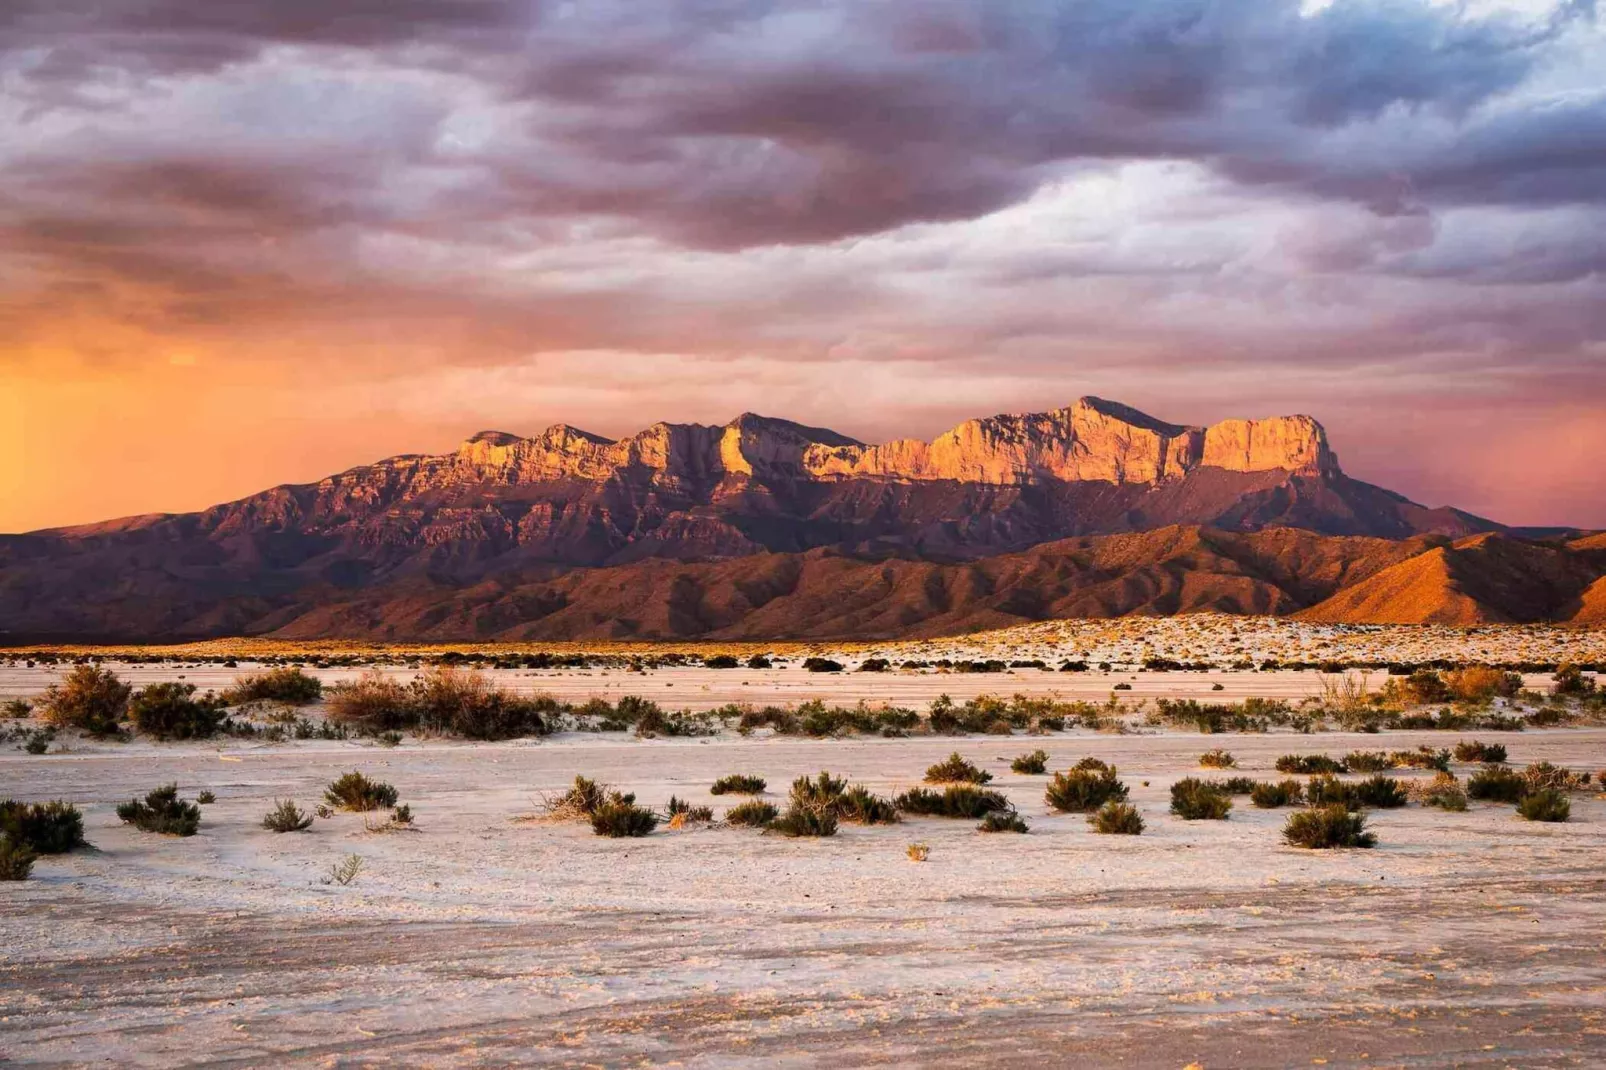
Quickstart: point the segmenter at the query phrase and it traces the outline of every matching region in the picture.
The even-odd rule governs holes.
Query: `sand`
[[[1255,810],[1240,798],[1229,822],[1186,823],[1165,813],[1167,787],[1210,746],[1230,748],[1249,775],[1268,776],[1279,753],[1450,744],[1446,734],[1212,736],[1172,733],[1110,737],[1081,732],[1043,737],[821,741],[735,738],[640,741],[580,734],[508,743],[89,744],[43,758],[0,750],[0,796],[71,799],[84,808],[92,850],[39,861],[33,879],[0,892],[0,1060],[19,1065],[435,1066],[439,1065],[932,1066],[1121,1065],[1125,1066],[1596,1066],[1606,1054],[1606,801],[1580,793],[1567,825],[1526,824],[1507,806],[1476,805],[1461,815],[1414,806],[1370,815],[1382,843],[1375,851],[1305,852],[1280,845],[1281,812]],[[725,809],[705,788],[724,772],[760,773],[777,799],[793,776],[828,768],[886,793],[917,782],[923,768],[957,748],[992,772],[1033,826],[1028,836],[978,834],[968,822],[922,819],[802,842],[720,827],[658,832],[644,840],[601,840],[582,825],[528,820],[541,796],[585,772],[663,806],[672,794]],[[1117,763],[1150,827],[1141,838],[1095,836],[1078,816],[1047,813],[1040,778],[1010,775],[1006,759],[1039,745],[1059,769],[1090,753]],[[362,816],[339,815],[302,834],[272,835],[257,824],[277,796],[314,804],[324,782],[351,768],[394,782],[417,815],[416,832],[367,832]],[[164,839],[119,824],[112,805],[166,780],[218,793],[195,838]],[[1504,734],[1516,764],[1543,758],[1588,770],[1606,766],[1606,728]],[[350,887],[320,883],[330,866],[355,852],[365,865]],[[930,844],[927,863],[904,856],[911,840]]]

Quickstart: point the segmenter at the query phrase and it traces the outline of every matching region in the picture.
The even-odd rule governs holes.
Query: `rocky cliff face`
[[[605,568],[656,559],[697,561],[824,550],[875,560],[977,561],[1059,539],[1193,525],[1243,533],[1280,528],[1399,539],[1427,533],[1459,537],[1499,526],[1451,509],[1429,509],[1343,474],[1317,421],[1305,416],[1227,421],[1204,428],[1169,424],[1113,402],[1086,398],[1060,410],[970,420],[929,442],[902,440],[872,446],[833,432],[748,413],[723,426],[659,424],[617,442],[561,424],[531,438],[483,432],[448,454],[399,456],[306,485],[280,487],[197,514],[153,517],[0,539],[0,621],[14,633],[89,634],[104,625],[146,622],[146,636],[261,631],[368,590],[407,588],[420,621],[434,613],[428,592],[523,583],[580,568]],[[117,603],[98,616],[85,608],[107,598]]]

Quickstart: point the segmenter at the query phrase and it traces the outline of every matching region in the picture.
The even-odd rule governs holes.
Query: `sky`
[[[1452,504],[1509,523],[1606,527],[1606,43],[1593,1],[1267,0],[570,0],[9,0],[0,6],[0,532],[199,507],[400,453],[445,451],[482,428],[532,434],[557,421],[620,437],[660,420],[722,423],[747,410],[827,426],[867,441],[933,435],[971,416],[1055,408],[1092,393],[1182,424],[1299,412],[1321,419],[1346,471],[1431,505]]]

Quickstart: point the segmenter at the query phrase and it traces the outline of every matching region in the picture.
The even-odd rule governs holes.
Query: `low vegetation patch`
[[[999,792],[967,784],[954,784],[941,791],[924,788],[913,788],[896,797],[894,803],[898,810],[911,814],[968,819],[979,819],[988,813],[1012,809],[1006,798]]]
[[[195,698],[196,686],[186,683],[170,682],[149,685],[134,694],[128,705],[128,715],[136,730],[161,740],[207,739],[216,734],[225,717],[225,705],[209,693],[200,699]]]
[[[727,824],[739,827],[764,827],[777,817],[779,812],[774,805],[757,800],[752,800],[732,807],[726,811],[724,819]]]
[[[1287,774],[1334,774],[1345,771],[1343,762],[1322,754],[1285,755],[1278,758],[1274,768],[1279,772]]]
[[[1393,763],[1388,753],[1383,751],[1352,751],[1342,759],[1342,766],[1350,772],[1361,773],[1377,773],[1393,767]]]
[[[496,684],[483,673],[447,665],[432,669],[405,685],[376,670],[351,683],[331,687],[327,710],[330,720],[371,735],[404,730],[481,740],[499,740],[546,734],[550,729],[549,720],[561,707],[549,697],[528,698]]]
[[[734,774],[720,777],[710,788],[711,795],[738,794],[755,795],[764,793],[767,784],[763,777]]]
[[[1310,849],[1370,848],[1376,845],[1376,836],[1367,830],[1364,815],[1350,811],[1342,805],[1326,805],[1299,811],[1290,815],[1283,831],[1283,838],[1288,845]]]
[[[38,854],[26,844],[14,840],[8,835],[0,835],[0,882],[15,882],[27,880]]]
[[[1262,782],[1257,784],[1250,794],[1251,803],[1257,808],[1271,809],[1300,804],[1303,800],[1303,787],[1299,781],[1292,779],[1285,779],[1275,782]]]
[[[310,828],[314,821],[313,815],[300,810],[291,799],[277,800],[274,807],[264,817],[261,823],[263,828],[276,833],[300,832]]]
[[[1350,785],[1354,800],[1360,807],[1385,808],[1396,808],[1404,806],[1408,799],[1407,793],[1397,779],[1381,774],[1377,774]]]
[[[834,811],[841,820],[851,823],[869,825],[898,823],[901,819],[896,805],[890,800],[872,793],[862,785],[855,785],[845,790],[834,803]]]
[[[224,692],[223,699],[227,705],[233,706],[262,701],[278,702],[288,705],[307,705],[318,701],[323,695],[323,686],[320,680],[295,667],[280,667],[263,673],[239,677],[233,687]]]
[[[713,810],[710,806],[696,805],[672,795],[665,810],[675,827],[681,827],[688,823],[699,822],[713,822]]]
[[[1204,768],[1223,769],[1235,768],[1237,763],[1233,756],[1227,750],[1217,748],[1206,752],[1199,757],[1199,765]]]
[[[1498,766],[1487,766],[1470,776],[1466,784],[1467,797],[1483,801],[1510,803],[1517,803],[1528,790],[1528,784],[1520,773]]]
[[[1524,820],[1546,822],[1566,822],[1570,814],[1570,801],[1565,792],[1550,787],[1531,792],[1520,799],[1517,804],[1517,812]]]
[[[1233,806],[1231,798],[1212,782],[1190,777],[1177,781],[1171,788],[1171,812],[1185,820],[1226,820]]]
[[[1547,761],[1541,761],[1528,765],[1521,774],[1528,791],[1532,792],[1550,789],[1566,792],[1586,789],[1591,779],[1588,773],[1576,773],[1564,767],[1559,767]]]
[[[177,784],[170,784],[151,791],[144,800],[134,799],[117,806],[116,813],[120,820],[143,831],[185,837],[195,835],[199,827],[201,813],[198,805],[179,798]]]
[[[562,819],[590,819],[599,809],[610,803],[629,805],[634,803],[635,795],[621,793],[588,778],[577,775],[571,787],[562,793],[544,798],[543,808],[549,816]]]
[[[1030,831],[1028,823],[1014,810],[999,810],[986,813],[976,828],[984,833],[1011,833],[1024,834]]]
[[[1087,816],[1087,821],[1096,833],[1110,835],[1140,835],[1145,827],[1144,822],[1137,808],[1124,802],[1112,801],[1106,803]]]
[[[1045,802],[1057,812],[1084,813],[1095,811],[1110,801],[1125,801],[1130,790],[1118,778],[1117,769],[1101,764],[1101,768],[1078,768],[1055,774],[1045,789]]]
[[[832,809],[793,804],[784,814],[771,820],[765,827],[766,831],[793,838],[834,836],[838,829],[838,817]]]
[[[1450,762],[1450,752],[1446,750],[1437,750],[1425,745],[1414,750],[1401,750],[1391,752],[1389,756],[1392,767],[1424,769],[1447,770]]]
[[[354,771],[345,774],[329,784],[324,793],[324,797],[328,804],[339,809],[355,812],[365,812],[395,807],[398,797],[398,791],[390,784],[368,778],[359,772]]]
[[[96,736],[116,735],[126,714],[132,690],[111,671],[91,664],[81,664],[73,667],[60,682],[49,687],[39,701],[39,712],[47,723],[64,728],[74,728]]]
[[[612,838],[643,837],[649,835],[657,826],[659,818],[650,810],[625,801],[609,801],[604,803],[589,816],[593,831],[598,835]]]
[[[75,806],[60,800],[42,803],[26,803],[9,799],[0,802],[0,832],[13,843],[40,855],[61,854],[87,845],[83,833],[82,813]]]
[[[1472,741],[1460,741],[1454,746],[1453,754],[1456,761],[1468,763],[1503,764],[1508,760],[1508,753],[1505,744],[1491,744],[1474,740]]]
[[[1032,752],[1018,756],[1011,762],[1011,771],[1016,774],[1027,775],[1041,775],[1046,772],[1048,757],[1046,751],[1039,749]]]
[[[993,779],[991,774],[980,769],[973,763],[961,756],[958,752],[954,752],[947,759],[928,768],[924,778],[925,782],[935,784],[961,783],[984,784],[989,782]]]

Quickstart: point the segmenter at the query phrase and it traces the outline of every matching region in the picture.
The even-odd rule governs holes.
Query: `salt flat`
[[[0,894],[0,1057],[19,1065],[375,1065],[994,1066],[1102,1064],[1153,1066],[1597,1065],[1606,1053],[1606,801],[1576,794],[1570,823],[1523,823],[1508,807],[1474,803],[1467,814],[1412,807],[1369,815],[1381,843],[1374,851],[1306,852],[1280,844],[1284,811],[1257,811],[1240,798],[1228,822],[1185,822],[1166,814],[1167,789],[1207,747],[1227,746],[1248,775],[1267,777],[1279,753],[1449,745],[1453,734],[1100,735],[1079,731],[1040,737],[629,740],[581,733],[502,744],[321,742],[91,745],[42,758],[0,751],[0,795],[78,802],[96,850],[40,860],[32,879]],[[1033,826],[1028,836],[977,834],[971,822],[921,818],[801,842],[725,827],[666,830],[640,840],[602,840],[581,824],[529,820],[541,796],[584,772],[663,806],[671,794],[723,808],[705,789],[721,773],[759,773],[779,797],[793,777],[826,768],[885,793],[916,783],[925,767],[956,748],[990,771]],[[1117,763],[1149,825],[1141,838],[1095,836],[1079,816],[1049,814],[1039,778],[1010,774],[1006,758],[1040,745],[1060,769],[1089,754]],[[275,797],[315,803],[324,783],[350,768],[393,782],[417,814],[416,832],[367,832],[361,815],[336,815],[303,834],[273,835],[257,825]],[[116,820],[113,804],[165,781],[218,793],[193,839],[136,833]],[[1572,728],[1501,735],[1517,765],[1542,758],[1584,770],[1606,767],[1606,728]],[[350,887],[320,884],[330,865],[355,852],[365,865]],[[911,863],[903,848],[916,839],[931,845],[929,862]]]

